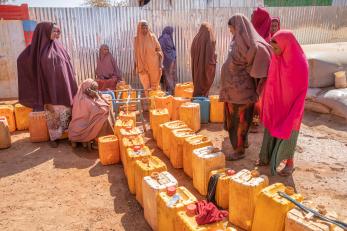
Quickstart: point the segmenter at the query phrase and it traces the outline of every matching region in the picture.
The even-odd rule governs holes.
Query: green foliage
[[[264,0],[265,7],[266,6],[270,7],[287,6],[331,6],[332,4],[332,0]]]

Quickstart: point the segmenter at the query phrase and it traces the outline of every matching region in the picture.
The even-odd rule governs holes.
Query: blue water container
[[[117,108],[118,110],[117,105],[115,100],[116,98],[114,92],[110,90],[106,91],[99,91],[99,93],[103,94],[107,94],[111,96],[113,101],[112,102],[114,112],[117,112]]]
[[[199,103],[200,105],[200,119],[202,124],[207,124],[209,122],[210,114],[210,102],[209,98],[205,97],[194,97],[193,100],[194,103]]]

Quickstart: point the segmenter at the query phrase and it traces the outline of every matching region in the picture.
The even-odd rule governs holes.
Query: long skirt
[[[139,74],[140,81],[144,89],[144,90],[153,89],[158,89],[158,88],[160,85],[160,79],[162,74],[162,70],[159,68],[156,70],[152,70],[151,72],[147,72],[145,71]]]
[[[225,117],[224,124],[225,130],[227,130],[229,134],[229,138],[233,148],[237,153],[242,154],[245,152],[245,148],[247,148],[248,144],[248,134],[250,126],[252,122],[253,117],[254,103],[244,104],[239,104],[225,103]]]
[[[72,108],[61,105],[53,105],[54,112],[52,112],[46,109],[45,111],[46,113],[46,117],[47,125],[50,137],[50,140],[53,141],[63,138],[63,134],[65,133],[67,134],[68,127],[71,120],[71,109]]]
[[[164,89],[171,95],[173,94],[174,90],[177,80],[177,68],[176,61],[175,61],[173,62],[172,62],[169,68],[164,68],[164,79],[165,77],[164,84],[165,88]]]
[[[271,171],[272,175],[276,175],[276,169],[283,160],[292,159],[294,155],[298,137],[300,131],[292,131],[291,136],[288,140],[280,139],[272,136],[266,128],[264,134],[263,141],[259,157],[260,162],[266,164],[270,164]]]

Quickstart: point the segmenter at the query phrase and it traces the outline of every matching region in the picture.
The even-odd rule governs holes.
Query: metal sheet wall
[[[264,6],[264,0],[208,0],[152,0],[143,8],[148,9],[162,10],[175,9],[204,9],[210,7],[256,7],[260,5]],[[133,7],[138,6],[139,2],[138,0],[128,0],[127,5]]]
[[[159,36],[164,26],[170,25],[175,28],[174,38],[177,48],[178,76],[180,81],[187,81],[191,79],[190,64],[190,45],[202,22],[207,21],[212,24],[216,34],[218,60],[215,84],[219,83],[220,69],[225,59],[231,35],[227,27],[227,21],[234,13],[242,13],[249,17],[252,12],[252,8],[230,8],[215,7],[200,9],[186,9],[154,10],[135,7],[122,7],[118,8],[30,8],[31,18],[39,21],[54,21],[61,25],[62,33],[62,41],[71,55],[79,82],[87,78],[94,77],[94,73],[99,46],[104,43],[108,44],[127,80],[138,87],[138,79],[132,73],[134,64],[133,59],[133,39],[135,35],[137,22],[141,19],[147,19],[154,33]],[[347,41],[347,7],[330,7],[291,7],[285,8],[279,7],[269,8],[270,13],[274,16],[280,16],[282,23],[281,27],[293,30],[298,39],[302,44],[321,43]]]
[[[347,6],[347,0],[333,0],[332,3],[333,6]]]

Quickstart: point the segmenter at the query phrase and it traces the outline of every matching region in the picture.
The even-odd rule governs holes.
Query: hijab
[[[17,60],[18,80],[19,102],[24,105],[32,108],[42,110],[45,104],[62,105],[69,107],[72,106],[73,98],[77,91],[77,84],[75,80],[75,76],[71,61],[69,56],[62,44],[57,40],[51,40],[51,34],[54,24],[50,22],[42,22],[37,25],[33,34],[32,42],[19,56]]]
[[[272,136],[281,139],[289,139],[292,131],[294,130],[298,131],[299,130],[304,111],[305,98],[308,87],[308,63],[304,53],[300,45],[291,31],[285,30],[281,30],[276,33],[272,39],[281,48],[282,52],[280,55],[273,54],[269,70],[268,79],[264,91],[262,102],[263,107],[262,108],[261,118],[264,125],[269,131]]]
[[[103,100],[98,97],[94,98],[90,97],[87,93],[90,88],[95,84],[95,81],[91,79],[87,79],[81,84],[75,97],[74,97],[72,113],[72,119],[70,123],[68,132],[70,140],[76,142],[87,142],[92,140],[96,138],[108,117],[109,113],[109,105]]]
[[[158,39],[162,50],[164,55],[164,57],[163,64],[166,69],[170,69],[169,68],[172,62],[174,62],[176,59],[176,50],[173,39],[173,27],[169,26],[168,26],[163,29],[162,34]]]
[[[272,18],[271,22],[275,22],[274,21],[278,23],[278,32],[280,30],[280,26],[281,22],[280,24],[280,18],[278,17],[272,17]],[[271,39],[273,37],[276,32],[274,33],[271,32]]]
[[[253,11],[252,18],[252,20],[251,21],[254,27],[261,37],[262,37],[268,42],[270,41],[270,37],[271,21],[271,17],[269,13],[265,8],[259,7],[257,9]]]
[[[110,52],[109,51],[106,55],[104,54],[103,53],[103,49],[107,48],[108,49],[110,48],[105,44],[104,44],[100,46],[99,52],[99,56],[97,62],[97,67],[95,71],[96,75],[100,78],[108,79],[113,77],[111,76],[115,76],[119,79],[121,79],[121,73],[114,58]]]
[[[156,47],[160,49],[160,45],[154,33],[152,33],[147,22],[148,21],[142,20],[138,23],[137,28],[137,33],[135,39],[135,58],[137,70],[138,73],[155,69],[154,70],[161,68],[161,65],[159,56],[161,55],[161,51],[156,51]],[[143,35],[142,30],[142,26],[147,24],[148,28],[148,33],[145,35]]]
[[[215,71],[217,60],[217,56],[215,52],[216,40],[210,24],[206,23],[203,23],[200,28],[199,31],[193,40],[191,47],[192,77],[194,85],[194,89],[193,96],[207,96],[210,88],[213,83],[215,76]]]
[[[254,103],[258,97],[256,90],[257,87],[255,79],[262,79],[266,78],[271,58],[271,50],[269,45],[256,31],[249,20],[243,14],[236,14],[229,19],[228,25],[233,27],[235,29],[230,46],[230,51],[226,60],[222,67],[221,76],[221,82],[220,101],[238,104]]]

